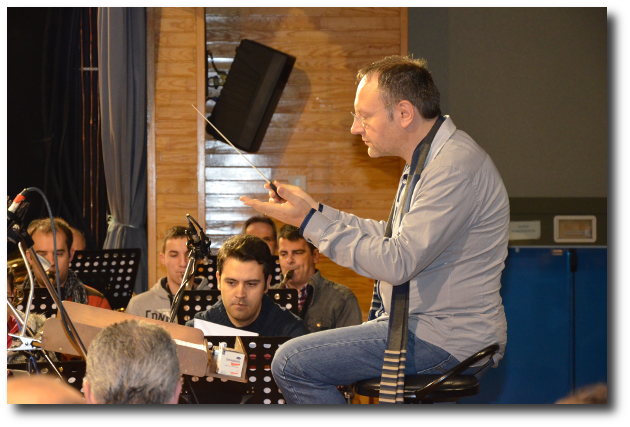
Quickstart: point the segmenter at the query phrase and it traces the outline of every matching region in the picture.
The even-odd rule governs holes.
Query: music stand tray
[[[61,361],[53,362],[54,365],[60,373],[65,382],[83,394],[83,380],[86,370],[86,362],[83,360],[72,360],[70,361]],[[50,375],[55,378],[59,377],[46,361],[36,363],[37,371],[43,375]],[[7,364],[7,369],[11,370],[26,371],[28,370],[28,363],[17,363],[15,364]]]
[[[71,268],[83,283],[103,293],[113,310],[117,310],[121,308],[126,308],[131,299],[140,263],[141,249],[110,249],[83,251],[76,251],[71,264]]]
[[[271,362],[279,346],[290,339],[290,337],[232,336],[205,336],[209,347],[217,346],[224,341],[228,347],[235,347],[241,340],[247,359],[245,378],[246,383],[224,382],[214,377],[200,377],[188,376],[182,388],[182,394],[192,396],[190,385],[198,402],[202,404],[211,403],[281,404],[286,403],[271,373]]]
[[[31,303],[31,313],[41,314],[47,318],[56,317],[58,308],[51,296],[46,288],[35,287],[34,292],[33,299]],[[24,292],[24,299],[20,303],[16,305],[16,309],[24,313],[26,312],[26,304],[30,291],[30,290]],[[64,292],[62,287],[62,294]]]

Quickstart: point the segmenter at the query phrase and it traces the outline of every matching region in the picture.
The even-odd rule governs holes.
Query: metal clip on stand
[[[187,247],[190,251],[189,256],[189,260],[181,285],[173,299],[169,321],[176,324],[177,312],[181,303],[184,290],[192,290],[194,282],[192,281],[194,274],[195,266],[198,260],[207,260],[210,256],[210,241],[194,218],[187,214],[186,216],[189,224],[189,228],[186,232],[187,236]],[[199,230],[198,234],[193,222]]]

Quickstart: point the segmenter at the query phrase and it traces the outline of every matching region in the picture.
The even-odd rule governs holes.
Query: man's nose
[[[183,267],[186,267],[188,263],[188,257],[185,255],[180,255],[179,258],[179,265]]]
[[[235,296],[240,299],[242,299],[246,297],[247,295],[245,289],[245,285],[243,284],[241,284],[236,287]]]
[[[356,135],[361,134],[364,132],[364,128],[359,120],[355,118],[351,127],[351,133]]]

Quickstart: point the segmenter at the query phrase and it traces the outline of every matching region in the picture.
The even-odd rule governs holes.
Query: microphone
[[[189,234],[195,244],[199,242],[201,238],[200,237],[197,232],[196,229],[191,221],[191,217],[187,213],[187,219],[189,224],[188,231],[189,229]]]
[[[12,202],[8,209],[7,213],[8,219],[8,229],[11,229],[16,222],[20,219],[18,214],[16,214],[22,203],[26,200],[26,195],[31,191],[26,187],[22,192],[18,194]]]

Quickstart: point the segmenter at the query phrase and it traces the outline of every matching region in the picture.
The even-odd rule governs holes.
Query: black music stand
[[[287,309],[297,316],[299,317],[298,304],[298,290],[294,289],[268,289],[267,295],[277,304]]]
[[[71,268],[83,283],[103,293],[113,310],[127,307],[132,295],[140,263],[141,249],[102,249],[104,250],[76,251],[71,262]]]
[[[198,264],[195,271],[195,275],[207,278],[209,282],[211,289],[217,289],[216,275],[217,255],[210,255],[208,264]],[[280,269],[279,260],[278,256],[273,256],[274,262],[274,267],[272,273],[271,287],[281,282],[283,277]]]
[[[195,404],[195,396],[199,404],[210,403],[283,404],[285,401],[271,373],[271,362],[279,346],[290,339],[290,337],[276,337],[240,336],[247,353],[247,383],[241,383],[233,381],[223,381],[219,378],[205,377],[189,377],[182,387],[182,395],[191,396],[185,399]],[[209,347],[218,346],[220,342],[225,342],[229,348],[234,348],[235,336],[206,336]]]
[[[35,287],[30,312],[32,313],[41,314],[48,318],[57,316],[58,307],[57,306],[46,288]],[[30,289],[24,291],[24,299],[14,307],[18,310],[25,314],[26,312],[26,303],[28,300]],[[64,291],[62,287],[62,301],[64,296],[63,293]]]
[[[86,362],[83,360],[72,360],[70,361],[63,361],[53,362],[53,363],[63,378],[65,382],[83,394],[83,379],[85,375],[86,367]],[[38,362],[36,365],[40,374],[46,375],[50,375],[55,378],[59,378],[57,375],[47,362]],[[18,363],[16,364],[7,364],[7,369],[13,370],[28,371],[28,363]],[[34,371],[30,374],[35,375]]]
[[[274,260],[274,270],[272,273],[272,278],[270,286],[273,286],[280,283],[281,282],[283,278],[279,262],[279,257],[277,256],[273,256]]]
[[[197,313],[207,310],[213,305],[220,300],[220,291],[212,289],[210,290],[196,290],[184,291],[182,302],[177,311],[177,318],[178,324],[183,325],[189,320],[193,319]],[[271,289],[266,293],[276,304],[287,309],[297,316],[298,314],[298,291],[294,289]]]
[[[177,312],[177,316],[178,324],[183,325],[189,320],[193,319],[197,313],[208,310],[213,305],[219,301],[221,295],[219,290],[213,289],[208,290],[185,290],[182,297],[182,301]]]
[[[209,283],[209,288],[213,290],[217,289],[216,271],[217,257],[216,255],[210,255],[208,258],[208,262],[201,263],[195,266],[195,277],[206,277]]]

